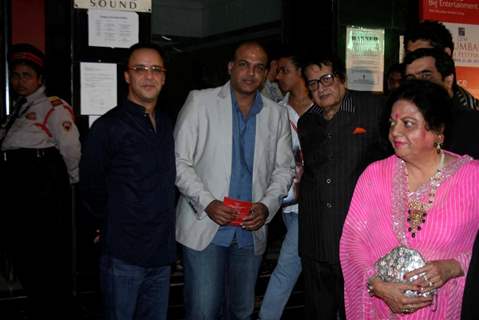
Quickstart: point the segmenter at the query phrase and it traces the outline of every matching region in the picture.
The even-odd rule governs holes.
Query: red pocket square
[[[367,132],[365,128],[360,127],[356,127],[353,131],[354,136],[355,135],[359,135],[364,134]]]

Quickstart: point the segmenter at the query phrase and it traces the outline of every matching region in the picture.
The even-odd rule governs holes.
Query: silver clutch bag
[[[409,272],[424,266],[425,265],[425,261],[419,252],[413,249],[408,248],[404,246],[398,246],[389,252],[389,253],[377,260],[375,267],[377,275],[382,281],[389,282],[407,282],[404,279],[404,275]],[[428,297],[435,294],[436,289],[423,292],[419,291],[407,290],[404,295],[411,297],[418,296]],[[411,278],[409,281],[412,282],[419,278],[422,274]]]

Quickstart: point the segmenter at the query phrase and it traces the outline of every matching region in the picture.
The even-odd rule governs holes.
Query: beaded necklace
[[[417,192],[408,192],[408,214],[407,221],[409,225],[408,230],[413,238],[415,237],[417,232],[421,230],[421,224],[425,223],[426,219],[427,213],[431,208],[434,202],[436,196],[436,192],[441,183],[443,176],[443,171],[445,160],[445,154],[441,150],[440,160],[438,166],[434,175],[430,179],[429,186],[429,192],[426,204],[421,199],[421,193]],[[406,178],[408,178],[408,173],[406,165],[405,170]]]

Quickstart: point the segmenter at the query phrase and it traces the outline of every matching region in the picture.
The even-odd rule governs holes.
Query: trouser
[[[103,255],[100,260],[100,274],[102,291],[104,302],[104,316],[106,320],[166,320],[167,316],[171,267],[170,266],[146,267],[137,266],[116,258],[107,255]]]
[[[201,252],[187,247],[183,247],[185,282],[184,290],[185,302],[185,320],[213,320],[217,319],[244,320],[250,319],[254,310],[255,296],[255,285],[262,257],[254,254],[254,248],[239,248],[235,241],[228,248],[211,244]]]
[[[34,150],[21,150],[3,154],[0,160],[1,188],[2,200],[1,233],[4,238],[2,242],[6,251],[12,262],[14,274],[18,277],[28,297],[30,318],[35,319],[67,319],[66,313],[70,308],[72,271],[71,260],[71,230],[70,189],[66,168],[62,158],[55,148],[36,153]]]
[[[298,254],[298,214],[294,212],[284,212],[282,215],[287,232],[283,241],[277,264],[270,278],[263,300],[259,315],[260,320],[279,320],[288,301],[292,291],[301,272],[301,260]]]
[[[302,262],[304,282],[305,308],[305,319],[319,319],[330,320],[345,319],[344,299],[344,295],[343,291],[344,285],[341,269],[339,264],[332,264],[325,262],[319,262],[302,256]]]

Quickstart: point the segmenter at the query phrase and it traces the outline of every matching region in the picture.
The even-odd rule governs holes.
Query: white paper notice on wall
[[[82,115],[101,115],[117,105],[117,65],[114,63],[102,63],[80,62],[80,82],[81,86],[80,93],[81,105],[80,107]]]
[[[370,28],[352,27],[347,27],[346,40],[346,58],[347,86],[349,89],[365,91],[383,91],[384,55],[384,29],[371,29]]]
[[[88,12],[88,45],[95,47],[124,48],[128,48],[139,41],[139,18],[138,13],[134,12],[111,10],[89,9]]]

